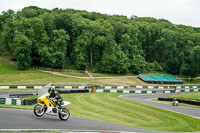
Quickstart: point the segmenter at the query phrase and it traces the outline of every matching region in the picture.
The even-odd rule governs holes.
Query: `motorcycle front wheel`
[[[45,109],[42,105],[38,104],[34,107],[34,114],[39,117],[43,116],[45,112]]]
[[[68,109],[64,108],[59,112],[59,118],[64,121],[67,121],[65,120],[69,119],[70,113]]]

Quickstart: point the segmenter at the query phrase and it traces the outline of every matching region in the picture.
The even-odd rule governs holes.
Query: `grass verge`
[[[168,97],[172,98],[176,98],[190,100],[200,101],[200,92],[194,92],[190,93],[181,93],[178,95],[174,95]]]
[[[34,109],[34,105],[10,105],[0,104],[0,108],[13,108],[20,109],[33,110]]]
[[[185,115],[179,114],[164,110],[149,106],[138,103],[117,97],[121,94],[100,93],[92,94],[94,93],[89,93],[87,94],[74,94],[62,95],[65,101],[66,100],[67,100],[71,102],[70,106],[68,107],[71,112],[72,115],[80,116],[109,122],[119,124],[135,127],[147,129],[164,131],[179,132],[185,132],[200,131],[200,126],[196,123],[200,122],[200,120]]]

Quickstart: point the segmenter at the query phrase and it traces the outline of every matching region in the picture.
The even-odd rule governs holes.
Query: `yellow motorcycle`
[[[49,95],[48,90],[50,86],[51,88],[51,84],[48,84],[38,91],[38,100],[37,98],[38,103],[37,104],[34,108],[34,114],[38,117],[40,117],[44,115],[45,113],[50,115],[59,116],[60,119],[64,121],[65,121],[69,118],[70,114],[69,110],[65,108],[62,107],[65,106],[66,106],[70,104],[70,102],[66,101],[64,101],[62,102],[60,107],[59,108],[58,103],[56,99],[49,98],[50,93]]]

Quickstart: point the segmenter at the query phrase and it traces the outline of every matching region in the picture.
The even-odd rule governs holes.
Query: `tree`
[[[15,48],[14,53],[14,57],[16,58],[17,62],[18,69],[23,70],[28,69],[29,65],[30,67],[31,61],[31,44],[32,42],[24,35],[20,33],[16,35],[14,39]]]
[[[191,73],[191,68],[190,64],[186,63],[184,63],[183,65],[182,63],[181,70],[181,74],[185,76],[186,76],[187,79],[190,75]]]
[[[101,70],[102,72],[117,73],[127,73],[128,71],[128,69],[130,65],[127,57],[124,53],[119,46],[115,45],[117,44],[113,42],[114,43],[109,44],[105,49],[103,53],[101,64]]]
[[[3,30],[0,37],[2,45],[3,45],[2,47],[7,51],[12,53],[13,52],[13,48],[15,48],[11,45],[13,45],[13,41],[16,33],[16,21],[13,20],[9,18],[10,19],[6,19],[6,22],[3,26]]]
[[[199,73],[200,75],[200,46],[197,46],[193,47],[190,51],[190,55],[186,58],[185,59],[181,67],[181,74],[186,76],[187,77],[191,76],[190,77],[191,79],[195,78]]]
[[[191,75],[190,73],[191,78],[195,78],[199,73],[200,75],[200,46],[196,46],[192,48],[190,57],[191,61],[191,69],[190,67],[191,71]]]
[[[63,68],[65,60],[66,52],[67,42],[69,39],[69,37],[64,30],[54,30],[53,33],[53,38],[52,42],[48,45],[45,45],[39,50],[40,60],[43,66],[47,67],[56,68]]]
[[[62,52],[56,51],[56,52],[52,54],[52,68],[55,68],[62,69],[64,65],[65,58],[65,54]]]
[[[54,39],[50,46],[51,46],[53,51],[50,52],[52,52],[52,56],[53,60],[52,65],[53,68],[63,68],[65,60],[65,58],[67,50],[67,42],[69,39],[69,35],[67,34],[66,33],[64,30],[55,30],[53,31]]]
[[[180,72],[180,66],[181,68],[180,59],[179,61],[178,57],[172,55],[171,57],[170,55],[171,59],[170,57],[167,61],[166,59],[165,65],[166,66],[164,66],[166,71],[169,73],[175,74],[179,74]]]
[[[46,46],[45,46],[43,47],[40,49],[39,48],[40,62],[43,64],[41,65],[48,68],[52,67],[52,63],[53,63],[51,54],[53,53],[50,53],[49,48]]]
[[[144,57],[140,56],[142,55],[138,55],[134,57],[131,63],[130,69],[133,73],[137,73],[138,74],[144,72],[145,68],[145,61]]]

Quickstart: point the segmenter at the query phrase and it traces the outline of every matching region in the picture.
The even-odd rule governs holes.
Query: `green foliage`
[[[199,73],[200,75],[200,46],[196,46],[192,48],[190,57],[191,61],[191,75],[189,75],[193,78],[197,76]]]
[[[198,59],[198,48],[194,48],[200,45],[200,32],[199,28],[194,28],[189,26],[179,25],[175,25],[167,20],[147,17],[142,17],[132,16],[130,19],[125,16],[113,15],[108,15],[92,12],[69,9],[55,9],[51,10],[43,9],[33,6],[29,6],[15,13],[14,11],[10,10],[3,12],[0,16],[0,50],[5,53],[11,53],[12,58],[17,59],[19,65],[24,63],[21,61],[27,60],[24,65],[19,66],[20,69],[24,69],[31,65],[55,68],[63,68],[64,64],[66,67],[65,61],[71,67],[82,70],[87,69],[98,72],[119,73],[126,73],[130,72],[139,73],[146,71],[162,71],[174,74],[182,74],[189,77],[196,77],[199,73],[198,66],[199,68]],[[14,41],[18,34],[23,34],[27,39],[31,41],[31,46],[25,47],[29,49],[30,57],[24,58],[22,54],[16,54],[15,45]],[[18,53],[22,53],[22,48],[18,48]],[[19,59],[21,55],[23,59]]]
[[[124,52],[119,49],[121,48],[114,43],[113,45],[112,43],[108,46],[107,46],[102,57],[101,65],[102,70],[101,70],[102,72],[115,73],[127,73],[128,71],[128,69],[130,65],[127,57]]]
[[[31,47],[32,43],[25,35],[21,34],[17,34],[14,39],[14,48],[15,46],[14,53],[14,57],[16,58],[17,62],[18,69],[23,70],[27,69],[30,66],[31,62]]]
[[[131,63],[131,70],[133,73],[137,73],[138,74],[144,72],[145,68],[145,61],[144,57],[140,56],[142,55],[138,55],[134,57]]]
[[[150,72],[154,71],[161,72],[163,71],[162,65],[161,67],[160,64],[156,61],[152,62],[154,63],[146,63],[145,66],[145,70]]]
[[[0,41],[2,46],[1,47],[5,50],[9,52],[13,52],[13,47],[12,47],[15,35],[16,26],[16,22],[12,19],[8,18],[5,20],[5,25],[4,23],[2,27],[3,29],[0,34],[1,35],[0,38],[1,40]]]
[[[190,75],[191,68],[190,65],[191,64],[185,63],[183,65],[182,63],[181,70],[181,74],[187,77],[187,79]]]
[[[196,76],[200,74],[200,61],[199,63],[200,59],[200,46],[196,46],[194,47],[190,50],[190,54],[186,61],[182,64],[181,69],[181,74],[187,77],[195,78]]]

